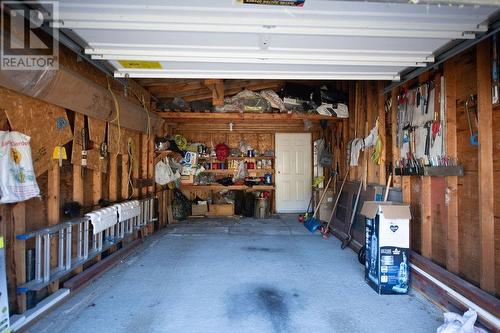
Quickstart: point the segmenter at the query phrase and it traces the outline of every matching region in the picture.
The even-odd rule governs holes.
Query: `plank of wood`
[[[91,282],[110,269],[134,252],[141,244],[141,240],[135,240],[127,245],[127,246],[112,254],[108,256],[103,260],[87,269],[82,273],[77,275],[64,283],[64,288],[68,288],[73,292],[87,285]]]
[[[18,286],[26,282],[26,241],[20,240],[14,237],[14,258],[13,258],[15,285]],[[26,233],[26,204],[22,202],[16,204],[12,209],[14,228],[14,234],[16,235]],[[16,293],[16,303],[18,312],[21,313],[25,312],[27,308],[26,297],[26,293]]]
[[[385,104],[384,85],[384,81],[379,81],[377,85],[377,105],[379,125],[379,134],[381,137],[382,144],[382,148],[380,156],[380,161],[378,171],[378,180],[380,185],[386,185],[386,162],[387,158],[386,156],[387,152],[386,141],[386,125]]]
[[[367,126],[366,131],[364,135],[367,136],[369,132],[375,125],[376,119],[376,115],[378,114],[377,105],[376,105],[378,100],[377,95],[376,88],[372,82],[367,82],[367,96],[366,111],[367,109],[366,120]],[[372,146],[371,148],[366,150],[364,154],[366,154],[368,158],[367,161],[367,173],[366,178],[368,183],[379,183],[378,168],[369,158],[374,149]],[[367,185],[366,181],[364,184]]]
[[[432,231],[431,202],[431,177],[427,176],[422,176],[422,184],[420,192],[421,196],[421,252],[424,257],[432,259]]]
[[[329,116],[325,116],[317,114],[281,113],[215,113],[193,112],[158,112],[158,115],[167,120],[174,121],[178,119],[186,119],[193,120],[197,119],[206,121],[207,120],[217,119],[222,120],[246,120],[269,121],[302,121],[306,119],[313,120],[337,120],[338,118]]]
[[[204,80],[204,84],[211,90],[212,94],[212,104],[215,106],[219,106],[224,104],[224,85],[223,80],[217,79],[211,79],[207,80]]]
[[[105,121],[113,121],[116,117],[116,112],[112,97],[108,90],[100,85],[61,65],[51,80],[47,80],[46,84],[39,87],[41,89],[26,90],[25,81],[32,79],[34,83],[38,74],[33,71],[34,78],[22,76],[22,77],[12,71],[0,71],[0,85],[15,91],[22,91],[24,95],[27,95],[60,107],[84,114]],[[148,121],[148,117],[142,108],[136,104],[118,95],[117,97],[120,108],[120,122],[122,127],[138,131],[146,132]],[[160,125],[159,119],[154,113],[150,113],[151,123]]]
[[[118,155],[114,154],[110,154],[109,157],[108,166],[109,170],[108,174],[109,184],[108,182],[109,190],[109,200],[115,203],[118,199]]]
[[[397,145],[397,123],[398,101],[398,92],[397,88],[393,88],[391,92],[391,123],[392,145],[392,151],[393,171],[392,169],[393,175],[393,181],[394,187],[400,188],[402,186],[401,181],[401,177],[396,177],[395,174],[396,161],[398,161],[400,157],[400,151]]]
[[[47,205],[47,219],[49,226],[54,225],[60,223],[60,186],[61,184],[60,169],[59,165],[57,161],[53,161],[52,166],[48,173],[48,182]],[[57,259],[58,251],[58,242],[56,238],[52,238],[51,241],[51,267],[56,267],[58,263]],[[52,293],[59,289],[59,280],[56,280],[49,285],[49,291]]]
[[[480,263],[481,270],[480,281],[481,288],[491,293],[495,292],[495,249],[494,210],[493,166],[493,139],[491,85],[492,80],[491,75],[491,39],[486,39],[478,44],[477,49],[477,64],[478,112],[479,150],[478,154],[479,166],[478,174],[479,180],[479,206],[481,250]]]
[[[13,91],[0,87],[0,109],[4,109],[10,124],[13,130],[21,132],[31,137],[30,144],[35,173],[38,176],[45,172],[51,167],[52,155],[55,146],[65,144],[71,140],[73,136],[65,110],[55,105],[49,104],[37,99],[31,98]]]
[[[128,154],[126,155],[122,155],[121,172],[121,199],[124,200],[128,198],[129,196],[129,158]]]
[[[104,121],[95,118],[89,117],[88,118],[88,123],[89,139],[96,144],[96,147],[99,147],[102,142],[104,142],[105,138],[106,128],[107,123]]]
[[[459,231],[458,208],[458,177],[454,176],[446,177],[447,188],[446,192],[447,212],[447,231],[446,254],[446,268],[451,272],[457,274],[459,271]],[[457,120],[456,97],[456,73],[454,67],[454,62],[449,61],[444,64],[445,87],[446,97],[446,116],[445,123],[446,153],[450,158],[457,159]]]
[[[72,200],[84,205],[84,187],[82,173],[82,167],[78,165],[73,165],[73,173],[72,177],[73,181],[73,187]],[[77,238],[73,237],[72,247],[76,250],[77,242]],[[82,266],[75,268],[75,272],[79,274],[82,270]]]
[[[99,171],[92,171],[92,201],[93,205],[97,205],[100,199],[102,199],[103,192],[102,189],[102,173]]]

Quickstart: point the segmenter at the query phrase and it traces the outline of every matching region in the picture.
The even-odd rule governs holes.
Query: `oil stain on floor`
[[[299,294],[296,292],[288,292],[270,285],[246,285],[240,287],[237,291],[233,291],[229,293],[227,305],[227,311],[228,317],[232,322],[250,320],[254,317],[259,317],[266,320],[274,333],[285,333],[294,332],[292,318],[293,314],[299,306]]]

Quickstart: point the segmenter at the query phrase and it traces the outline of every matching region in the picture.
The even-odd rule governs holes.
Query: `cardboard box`
[[[192,206],[192,216],[203,216],[207,214],[208,212],[208,206],[206,202],[202,203],[194,204]]]
[[[182,175],[181,178],[181,184],[187,184],[185,185],[193,184],[194,182],[194,176],[192,175]]]
[[[409,269],[409,232],[410,228],[409,221],[411,217],[409,206],[407,205],[389,202],[380,202],[368,201],[363,204],[361,212],[366,218],[365,223],[366,239],[365,252],[366,250],[365,273],[365,280],[378,294],[406,294],[408,291],[410,270]]]
[[[209,210],[207,215],[214,216],[233,216],[234,214],[234,204],[210,204],[209,206]]]
[[[335,195],[334,194],[333,189],[327,189],[327,192],[324,198],[319,210],[318,211],[318,216],[317,216],[320,220],[328,222],[327,220],[328,220],[331,215],[335,199]],[[320,189],[315,191],[315,201],[314,199],[315,204],[312,208],[314,211],[314,207],[318,204],[321,197],[321,196],[325,190],[325,189]]]

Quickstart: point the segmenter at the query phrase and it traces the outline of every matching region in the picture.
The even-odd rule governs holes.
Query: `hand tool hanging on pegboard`
[[[477,112],[477,106],[476,104],[474,95],[470,95],[470,97],[466,100],[465,105],[465,111],[466,113],[469,130],[470,138],[470,143],[475,146],[479,145],[478,144],[478,130],[474,131],[472,127],[472,123],[470,114],[472,108],[474,111],[475,118],[476,124],[476,130],[477,128],[478,117]]]

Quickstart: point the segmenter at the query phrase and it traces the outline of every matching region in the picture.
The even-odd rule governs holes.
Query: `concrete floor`
[[[278,333],[291,332],[434,332],[442,322],[442,312],[415,292],[402,296],[378,296],[364,281],[363,269],[352,250],[341,250],[338,239],[322,240],[318,234],[311,235],[296,220],[296,216],[289,215],[266,220],[243,219],[239,220],[193,220],[172,226],[150,237],[137,252],[98,279],[32,327],[29,332],[45,333],[130,332],[274,332]]]

